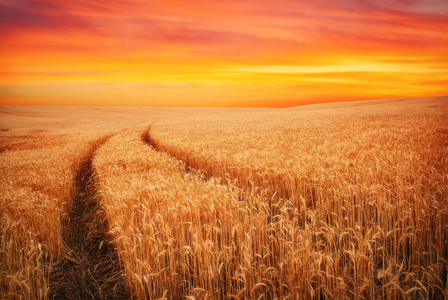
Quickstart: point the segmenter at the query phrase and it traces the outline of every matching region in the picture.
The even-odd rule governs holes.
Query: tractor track
[[[280,213],[280,208],[281,196],[285,199],[289,198],[291,194],[279,195],[276,191],[270,194],[263,194],[256,184],[249,189],[239,182],[236,181],[237,177],[231,173],[225,177],[221,174],[217,174],[213,172],[212,168],[198,168],[194,160],[187,159],[183,159],[180,157],[167,151],[159,146],[152,138],[150,134],[152,123],[147,130],[142,133],[141,137],[142,141],[155,150],[159,152],[165,153],[171,157],[183,163],[185,167],[185,171],[188,173],[198,174],[203,181],[208,181],[213,177],[219,179],[223,185],[228,185],[229,178],[233,183],[233,185],[239,189],[238,196],[238,201],[245,201],[251,195],[257,194],[261,197],[266,199],[267,203],[269,203],[270,218]]]
[[[73,204],[69,219],[62,227],[62,239],[67,250],[65,257],[54,266],[50,275],[50,299],[130,299],[129,294],[125,286],[122,276],[124,272],[120,266],[117,250],[110,241],[109,234],[109,225],[104,211],[101,206],[100,199],[96,191],[97,183],[96,174],[93,166],[94,152],[112,136],[106,136],[93,143],[90,152],[82,162],[75,180],[76,190],[73,200]]]
[[[165,153],[171,157],[183,163],[185,167],[185,172],[190,173],[194,173],[198,175],[204,181],[208,181],[214,175],[209,173],[205,170],[204,170],[196,168],[191,164],[187,161],[185,161],[160,148],[155,142],[152,138],[150,134],[151,127],[155,122],[151,124],[147,130],[143,132],[141,136],[141,140],[150,147],[151,147],[155,150],[162,153]]]

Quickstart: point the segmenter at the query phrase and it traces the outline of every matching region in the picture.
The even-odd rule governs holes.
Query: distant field
[[[0,299],[51,299],[160,299],[321,299],[442,299],[448,296],[448,97],[417,99],[385,100],[322,104],[282,109],[157,108],[101,107],[46,107],[2,106],[0,112]]]

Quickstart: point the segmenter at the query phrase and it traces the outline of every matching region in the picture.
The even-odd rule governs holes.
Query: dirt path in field
[[[152,147],[156,150],[159,151],[156,144],[155,143],[152,139],[149,133],[150,131],[150,126],[149,129],[143,133],[141,137],[144,142],[148,145]]]
[[[50,275],[51,288],[50,293],[50,299],[126,299],[130,298],[121,277],[123,270],[119,267],[118,254],[113,245],[109,243],[108,232],[108,223],[104,212],[101,207],[100,200],[96,192],[97,181],[92,162],[96,149],[106,142],[111,137],[106,137],[93,144],[90,153],[83,163],[76,178],[76,191],[71,212],[68,223],[63,225],[62,238],[68,250],[66,257],[53,269]]]
[[[271,206],[272,215],[279,213],[279,204],[285,200],[297,195],[301,190],[292,190],[290,185],[289,176],[282,174],[275,176],[271,175],[271,180],[278,183],[270,192],[262,186],[253,185],[250,187],[241,182],[235,181],[235,185],[243,191],[248,191],[249,194],[256,193],[267,198]],[[227,180],[229,175],[232,181],[238,178],[235,173],[230,172],[226,174],[226,177],[222,176],[219,172],[214,172],[213,167],[208,165],[207,163],[201,162],[202,169],[197,168],[197,161],[188,157],[185,159],[160,148],[154,140],[152,140],[150,132],[151,130],[151,126],[149,126],[148,130],[143,133],[141,137],[144,142],[158,151],[166,153],[175,159],[180,160],[184,163],[187,172],[196,171],[194,172],[199,172],[204,180],[208,180],[212,177],[221,178],[224,185]],[[306,199],[306,205],[307,209],[316,209],[319,199],[317,195],[317,189],[310,181],[310,184],[306,186],[305,194],[301,195]],[[254,181],[263,182],[266,178],[261,175],[253,173],[250,177],[257,179]],[[241,200],[246,197],[243,193],[241,196]]]
[[[150,134],[151,124],[147,131],[144,131],[141,136],[142,141],[146,143],[149,146],[153,148],[157,151],[166,153],[167,154],[177,160],[181,160],[177,157],[176,157],[165,151],[160,149],[157,145],[152,139]],[[188,172],[196,172],[200,173],[202,179],[205,181],[209,180],[212,176],[213,175],[209,174],[204,170],[200,170],[195,168],[191,165],[190,165],[188,161],[183,161],[185,164],[185,171]]]
[[[251,191],[247,192],[246,188],[243,184],[236,183],[235,185],[241,189],[238,197],[240,201],[245,201],[246,197],[248,197],[246,193],[251,194],[258,193],[261,197],[265,197],[267,199],[269,206],[270,216],[268,220],[270,222],[272,216],[280,214],[281,205],[282,201],[281,198],[285,199],[290,197],[290,194],[287,193],[281,194],[276,191],[265,194],[261,194],[260,191],[257,191],[256,187]],[[152,141],[150,132],[152,123],[148,129],[148,130],[142,133],[141,138],[146,144],[153,148],[157,151],[165,153],[177,160],[181,160],[185,165],[186,172],[198,172],[203,180],[206,181],[214,176],[219,178],[221,176],[218,174],[214,174],[211,170],[195,168],[194,164],[187,160],[185,161],[163,149],[160,149],[153,139]],[[308,201],[307,206],[309,208],[314,208],[316,200],[313,198]],[[222,181],[222,184],[226,184],[226,179],[228,178],[221,177]],[[284,191],[288,192],[288,188],[283,188]],[[232,177],[231,177],[233,181],[237,177]],[[282,182],[281,178],[278,182]],[[231,176],[233,174],[228,174]]]

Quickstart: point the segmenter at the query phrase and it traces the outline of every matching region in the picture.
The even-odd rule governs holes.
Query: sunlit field
[[[0,106],[0,299],[351,299],[445,299],[448,294],[448,97],[433,98],[365,101],[309,105],[282,109],[67,107]]]

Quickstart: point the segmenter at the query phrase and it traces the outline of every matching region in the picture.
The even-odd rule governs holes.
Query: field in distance
[[[322,104],[280,109],[158,108],[112,107],[46,107],[0,106],[0,298],[139,299],[272,299],[276,298],[311,299],[398,299],[405,298],[438,299],[447,297],[448,265],[448,97],[368,101]]]

